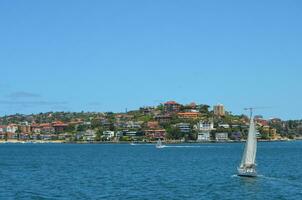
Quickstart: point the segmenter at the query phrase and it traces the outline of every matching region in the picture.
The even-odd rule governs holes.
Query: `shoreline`
[[[129,141],[121,141],[117,142],[113,141],[92,141],[94,142],[84,141],[77,142],[73,141],[55,140],[46,141],[42,140],[0,140],[0,144],[130,144],[133,142]],[[241,141],[234,141],[228,140],[230,141],[208,141],[204,142],[194,141],[184,141],[186,142],[178,141],[164,141],[165,144],[216,144],[237,143],[243,143],[247,142],[243,140]],[[288,142],[301,141],[301,139],[285,139],[281,140],[259,140],[257,141],[261,143],[266,142]],[[155,144],[158,142],[156,141],[152,141],[148,142],[136,141],[138,142],[134,142],[134,144]]]

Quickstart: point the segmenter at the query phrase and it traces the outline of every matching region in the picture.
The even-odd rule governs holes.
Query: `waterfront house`
[[[83,136],[84,140],[87,141],[94,141],[96,138],[96,131],[92,130],[86,130],[86,131]]]
[[[206,142],[211,140],[211,136],[210,132],[213,130],[216,130],[214,129],[214,125],[213,121],[209,122],[205,121],[201,121],[195,125],[194,128],[198,133],[197,134],[197,141],[202,142]]]
[[[105,140],[110,140],[111,139],[115,136],[115,132],[113,131],[104,131],[103,134],[103,138],[107,139]]]
[[[210,134],[211,133],[207,131],[205,132],[198,132],[197,141],[202,142],[206,142],[211,140]]]
[[[240,141],[242,137],[242,136],[240,132],[234,132],[233,134],[232,132],[230,136],[231,140]]]
[[[146,136],[151,139],[164,139],[166,134],[166,130],[164,129],[158,129],[156,130],[146,130],[144,131]]]
[[[216,133],[215,136],[215,140],[218,141],[225,141],[229,140],[228,137],[228,133]]]

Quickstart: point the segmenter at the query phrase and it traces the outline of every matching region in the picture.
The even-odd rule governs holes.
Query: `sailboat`
[[[158,139],[157,143],[156,144],[156,148],[161,149],[159,148],[164,148],[166,146],[162,145],[162,143],[161,139]]]
[[[250,120],[248,136],[246,143],[245,149],[243,155],[241,163],[238,169],[238,176],[249,177],[255,177],[257,176],[256,167],[256,159],[257,145],[256,130],[254,121],[253,116],[253,108],[249,108],[245,110],[250,110]]]

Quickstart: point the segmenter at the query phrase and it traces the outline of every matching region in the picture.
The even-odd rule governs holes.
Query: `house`
[[[258,118],[254,121],[256,121],[257,125],[264,126],[268,126],[269,125],[268,121],[260,118]]]
[[[182,133],[190,133],[191,132],[191,128],[189,123],[178,123],[180,124],[176,124],[176,126],[180,131]]]
[[[4,133],[4,131],[6,126],[0,126],[0,133]]]
[[[218,141],[227,141],[228,139],[228,133],[216,133],[215,136],[215,140]]]
[[[182,112],[184,113],[179,113],[177,114],[179,118],[184,119],[197,119],[198,118],[200,114],[197,112]]]
[[[228,124],[219,124],[218,126],[221,128],[225,128],[226,129],[230,128],[230,125]]]
[[[4,128],[4,132],[10,133],[14,133],[18,130],[18,126],[14,124],[11,124],[9,125]]]
[[[92,130],[88,130],[84,133],[83,138],[85,141],[94,141],[96,138],[96,131]]]
[[[134,138],[136,137],[140,137],[144,136],[144,132],[140,131],[125,131],[123,134],[123,135]]]
[[[126,122],[127,126],[126,127],[130,129],[140,129],[142,124],[144,123],[142,121],[138,122],[128,121],[130,122]]]
[[[40,133],[44,134],[48,134],[56,132],[55,131],[55,130],[50,123],[44,123],[39,125]]]
[[[163,115],[158,115],[154,118],[161,124],[169,123],[172,119],[171,115],[167,114]]]
[[[159,126],[159,122],[157,121],[148,121],[147,124],[148,129],[157,129]]]
[[[166,134],[166,130],[164,129],[159,129],[155,130],[146,130],[144,131],[146,136],[150,138],[151,139],[164,139]]]
[[[195,130],[200,131],[204,131],[208,132],[214,130],[215,130],[214,127],[214,123],[212,122],[205,122],[201,121],[194,126]]]
[[[31,126],[29,125],[19,125],[18,128],[22,133],[30,133],[31,131]]]
[[[198,132],[198,134],[197,141],[201,142],[210,141],[211,140],[210,133],[211,132]]]
[[[64,132],[68,125],[63,123],[59,121],[55,122],[52,124],[52,126],[54,129],[55,133],[60,133]]]
[[[144,115],[148,115],[152,114],[155,110],[155,108],[153,107],[148,106],[146,107],[142,107],[140,108],[140,112],[144,114]]]
[[[231,134],[230,138],[233,140],[237,141],[241,140],[242,136],[240,132],[235,132]]]
[[[216,130],[214,129],[214,125],[213,121],[209,122],[205,122],[201,121],[195,125],[194,128],[198,133],[197,136],[197,141],[202,142],[209,141],[211,140],[211,136],[210,132],[213,130]]]
[[[174,101],[169,101],[165,103],[164,104],[164,112],[167,113],[176,113],[180,111],[181,105],[178,103]]]
[[[113,131],[104,131],[103,134],[103,138],[107,139],[108,140],[112,139],[115,135],[115,132]]]

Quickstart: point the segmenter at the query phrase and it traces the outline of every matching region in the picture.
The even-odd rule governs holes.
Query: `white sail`
[[[156,148],[164,148],[166,146],[162,145],[162,141],[160,139],[157,141]]]
[[[249,131],[247,140],[244,152],[241,163],[240,168],[254,168],[255,164],[256,164],[255,159],[256,161],[257,144],[256,131],[255,124],[253,119],[251,116]]]

